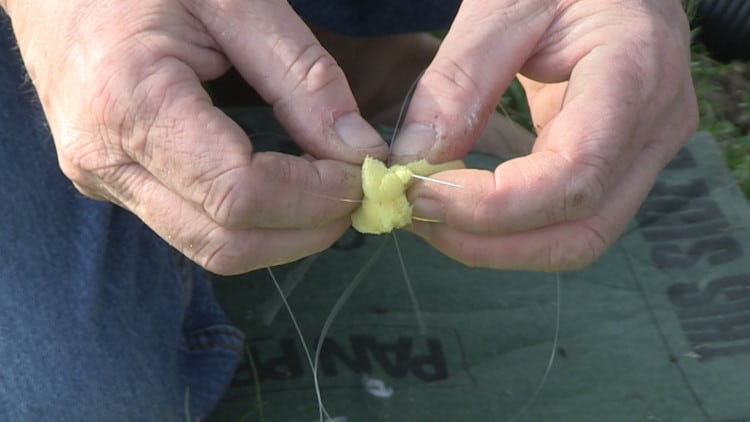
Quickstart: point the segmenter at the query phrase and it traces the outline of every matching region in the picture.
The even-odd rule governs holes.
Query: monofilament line
[[[412,174],[412,177],[416,179],[427,181],[452,187],[457,188],[463,189],[465,187],[464,186],[454,183],[434,178],[425,176],[415,175],[417,174]]]
[[[402,272],[405,283],[411,300],[420,334],[425,335],[426,333],[426,328],[423,317],[422,311],[413,288],[410,277],[408,274],[404,259],[401,251],[397,237],[396,232],[392,232],[395,246]]]
[[[392,147],[400,127],[401,122],[404,117],[418,83],[425,71],[422,71],[411,85],[403,102],[402,103],[394,128],[389,144],[389,149]],[[420,175],[412,174],[412,177],[419,180],[423,180],[458,188],[465,188],[462,186],[454,183]]]
[[[553,342],[546,368],[540,381],[533,393],[527,401],[520,409],[508,422],[514,422],[519,418],[527,411],[537,398],[545,385],[551,371],[558,348],[561,320],[561,310],[562,290],[561,286],[562,282],[562,277],[560,271],[555,274],[557,300],[556,309],[555,326]]]
[[[399,111],[397,118],[389,144],[389,155],[395,139],[401,124],[402,120],[405,116],[408,107],[415,91],[416,87],[424,72],[423,70],[412,83],[409,88]]]
[[[322,405],[318,376],[318,365],[323,343],[335,318],[338,314],[343,306],[360,283],[374,263],[377,261],[385,248],[388,238],[386,237],[372,256],[367,261],[354,277],[350,283],[344,290],[330,311],[322,327],[320,336],[318,340],[314,356],[311,365],[313,372],[314,382],[320,404],[321,416],[322,421],[322,416],[325,411]],[[330,420],[330,416],[326,413],[326,417]]]
[[[270,267],[266,267],[273,283],[282,299],[288,313],[292,321],[293,325],[302,344],[303,351],[306,356],[310,366],[313,371],[315,391],[319,409],[320,416],[319,421],[324,422],[323,416],[325,415],[327,421],[332,419],[326,411],[323,404],[320,390],[316,374],[316,365],[314,365],[312,358],[301,330],[281,287]]]

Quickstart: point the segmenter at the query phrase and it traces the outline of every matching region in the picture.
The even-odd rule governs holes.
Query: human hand
[[[141,2],[8,0],[7,4],[22,55],[46,113],[58,153],[61,169],[84,195],[113,202],[131,210],[168,242],[210,271],[227,274],[285,262],[319,251],[333,243],[350,224],[349,215],[358,204],[336,199],[361,197],[359,165],[367,154],[385,159],[387,148],[377,133],[361,118],[342,71],[285,1],[146,0]],[[212,105],[200,82],[223,75],[231,63],[274,109],[276,117],[313,160],[280,154],[254,152],[248,137],[225,115]]]
[[[696,129],[697,109],[689,66],[689,28],[679,0],[573,0],[497,1],[490,9],[485,1],[467,0],[463,4],[437,55],[418,84],[400,134],[392,150],[391,161],[402,162],[425,156],[430,162],[442,162],[464,156],[517,71],[525,89],[538,135],[530,155],[507,161],[491,172],[463,169],[438,176],[466,187],[462,189],[421,182],[410,193],[415,215],[438,223],[414,222],[412,230],[451,257],[468,264],[507,269],[556,270],[579,268],[593,262],[621,233],[649,191],[657,174]]]

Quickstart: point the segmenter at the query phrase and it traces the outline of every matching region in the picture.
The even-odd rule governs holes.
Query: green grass
[[[746,197],[750,198],[750,134],[747,127],[739,124],[742,120],[750,115],[750,91],[738,90],[727,81],[744,77],[739,71],[737,65],[720,63],[710,58],[706,51],[700,46],[693,47],[692,71],[701,118],[699,130],[710,132],[721,145],[729,168]]]

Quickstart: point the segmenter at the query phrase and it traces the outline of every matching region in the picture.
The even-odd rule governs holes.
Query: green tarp
[[[339,421],[750,421],[750,236],[750,208],[728,174],[717,146],[708,135],[698,134],[662,173],[653,191],[622,237],[594,264],[584,270],[558,274],[496,271],[468,268],[445,257],[411,234],[398,231],[397,238],[421,313],[417,314],[401,269],[393,236],[366,236],[350,232],[327,252],[272,270],[287,295],[312,354],[326,318],[343,291],[355,281],[359,283],[334,320],[322,349],[318,373],[322,399],[330,416]],[[314,421],[319,417],[312,372],[295,329],[266,270],[237,277],[216,279],[213,287],[231,319],[248,335],[248,354],[212,421]],[[233,113],[247,130],[267,135],[275,130],[260,113]],[[499,159],[483,155],[471,155],[469,166],[493,168]],[[555,362],[537,395],[552,354]],[[559,342],[554,343],[559,305]]]

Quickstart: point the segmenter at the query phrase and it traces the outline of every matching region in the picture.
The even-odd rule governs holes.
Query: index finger
[[[152,75],[133,87],[128,78],[111,78],[108,88],[113,98],[128,92],[126,108],[104,118],[120,122],[116,127],[122,131],[123,150],[164,185],[222,226],[230,228],[309,228],[319,226],[348,214],[357,204],[351,201],[360,198],[359,168],[354,165],[332,160],[311,160],[279,153],[256,153],[243,130],[220,110],[213,106],[192,69],[178,60],[164,59]],[[97,169],[99,176],[114,190],[113,195],[129,203],[134,198],[121,198],[135,190],[133,184],[117,167]],[[122,123],[123,116],[135,116]]]
[[[332,57],[320,44],[311,31],[296,14],[286,0],[241,0],[213,1],[193,0],[188,3],[236,68],[248,82],[273,108],[276,116],[295,141],[307,152],[318,158],[327,158],[360,164],[368,154],[383,160],[387,153],[387,146],[381,137],[361,116],[343,71]]]
[[[495,109],[502,94],[534,49],[552,17],[549,1],[526,1],[504,0],[493,2],[491,7],[484,1],[469,0],[462,2],[456,17],[432,62],[418,82],[404,121],[404,126],[395,141],[391,153],[391,162],[406,162],[424,158],[431,162],[438,163],[460,158],[468,152],[483,130],[490,115]]]

